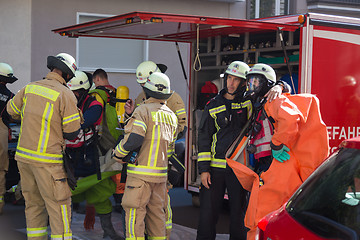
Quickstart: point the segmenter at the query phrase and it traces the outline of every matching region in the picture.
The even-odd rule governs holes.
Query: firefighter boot
[[[111,213],[107,213],[109,214],[98,214],[99,218],[100,218],[101,226],[104,232],[103,238],[104,237],[108,236],[113,240],[124,240],[124,238],[120,237],[115,231],[113,225],[111,221]]]

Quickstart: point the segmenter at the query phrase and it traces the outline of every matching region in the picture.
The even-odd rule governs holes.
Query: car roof
[[[357,138],[352,138],[345,140],[341,143],[339,147],[342,148],[347,148],[360,149],[360,137],[355,137]]]

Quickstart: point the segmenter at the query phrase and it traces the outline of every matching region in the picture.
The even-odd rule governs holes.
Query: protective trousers
[[[170,196],[167,192],[166,197],[166,201],[165,199],[166,205],[165,211],[166,219],[166,239],[169,240],[170,238],[171,233],[172,229],[172,211],[170,203]]]
[[[5,203],[4,200],[4,196],[6,189],[6,185],[5,187],[6,182],[5,175],[9,165],[8,150],[8,128],[3,122],[1,118],[0,119],[0,215],[2,212],[2,210]]]
[[[72,233],[70,228],[71,220],[71,192],[67,182],[65,173],[62,165],[42,166],[35,166],[31,164],[20,162],[18,162],[18,166],[22,183],[22,190],[26,205],[25,210],[27,229],[27,238],[33,240],[48,240],[47,233],[48,219],[51,230],[51,239],[72,239]]]
[[[125,211],[126,235],[126,240],[131,240],[144,239],[145,225],[148,239],[166,240],[166,217],[165,212],[166,202],[166,182],[157,183],[149,182],[140,179],[132,176],[128,176],[127,179],[122,205]]]
[[[229,197],[230,217],[230,240],[246,240],[246,236],[247,230],[244,225],[244,219],[247,205],[248,193],[240,184],[231,168],[227,164],[225,170],[212,168],[211,175],[211,182],[210,189],[208,189],[202,185],[200,189],[200,219],[197,234],[197,240],[215,240],[216,236],[216,226],[222,206],[223,206],[225,190],[227,189],[228,199]]]

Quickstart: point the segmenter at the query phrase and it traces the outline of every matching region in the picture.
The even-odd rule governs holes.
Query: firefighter
[[[176,114],[178,121],[178,133],[177,139],[181,138],[185,135],[187,128],[187,117],[185,109],[185,105],[182,99],[179,94],[174,91],[171,91],[171,96],[167,100],[166,105]],[[166,73],[167,67],[163,64],[157,64],[152,61],[144,61],[137,66],[136,73],[136,79],[140,86],[144,86],[145,83],[150,75],[155,72],[159,72]],[[125,116],[127,119],[131,115],[135,108],[145,101],[146,97],[144,91],[142,91],[135,100],[135,104],[130,98],[125,105]],[[185,167],[178,158],[178,154],[175,152],[169,152],[168,155],[169,159],[175,168],[177,168],[177,173],[185,172]],[[172,226],[172,211],[170,203],[170,197],[167,193],[167,204],[166,208],[167,222],[167,239],[169,239],[171,234]],[[168,190],[172,188],[172,184],[168,181]]]
[[[246,226],[250,228],[247,238],[250,240],[254,239],[257,222],[269,213],[281,207],[306,178],[315,170],[328,155],[329,147],[326,125],[322,121],[319,109],[319,103],[317,98],[311,94],[287,95],[283,95],[271,102],[267,102],[264,96],[267,91],[275,85],[276,79],[275,71],[268,65],[264,64],[255,64],[249,71],[247,75],[247,81],[248,91],[246,95],[250,97],[256,107],[254,108],[256,124],[253,125],[252,136],[254,138],[255,156],[259,162],[257,172],[260,177],[260,184],[253,184],[248,209],[246,215]],[[241,179],[245,179],[245,174],[241,174]]]
[[[166,101],[171,95],[169,78],[163,73],[155,72],[150,75],[143,87],[146,96],[146,100],[139,106],[135,110],[125,126],[125,136],[115,148],[113,157],[120,162],[131,152],[140,148],[136,157],[136,163],[128,163],[126,185],[122,205],[126,213],[126,239],[144,239],[145,225],[148,239],[166,239],[166,216],[165,212],[166,202],[166,189],[168,162],[167,153],[173,147],[177,132],[177,119],[175,114],[165,105]]]
[[[6,104],[14,95],[6,86],[7,83],[14,83],[17,79],[13,74],[13,70],[11,66],[6,63],[0,63],[0,110],[1,114],[0,123],[0,214],[2,214],[4,205],[5,204],[4,197],[6,190],[6,181],[5,176],[9,166],[8,149],[8,142],[9,124],[10,118],[6,110]]]
[[[185,105],[182,99],[179,94],[172,90],[171,95],[167,101],[167,105],[176,115],[178,119],[178,131],[180,135],[176,138],[178,139],[185,135],[187,127],[187,117],[185,109]],[[136,70],[136,79],[140,86],[144,85],[150,75],[155,72],[159,72],[166,73],[167,67],[163,64],[156,64],[151,61],[146,61],[139,64]],[[135,104],[130,98],[125,105],[125,109],[128,118],[134,110],[134,108],[138,106],[146,99],[144,91],[142,91],[135,100]]]
[[[104,107],[104,119],[108,119],[108,121],[103,120],[101,129],[100,134],[100,142],[99,146],[103,155],[106,155],[106,152],[113,149],[118,141],[118,138],[120,134],[119,130],[113,128],[109,128],[110,124],[115,127],[118,126],[118,120],[115,114],[110,114],[110,110],[116,111],[114,107],[116,103],[112,101],[116,98],[116,90],[109,82],[107,73],[102,69],[100,68],[94,71],[93,77],[94,83],[96,88],[91,91],[91,95],[96,97],[96,100],[103,104]],[[116,190],[113,196],[115,201],[115,210],[120,213],[124,212],[121,206],[121,201],[125,185],[124,181],[124,174],[120,173],[112,177],[116,184],[117,185]],[[107,117],[106,114],[114,118]],[[105,108],[108,107],[108,112]]]
[[[229,147],[239,134],[247,121],[251,117],[253,108],[251,101],[243,98],[246,87],[246,75],[250,68],[244,62],[238,61],[234,61],[228,67],[225,72],[224,79],[224,84],[225,88],[219,92],[219,94],[209,101],[205,107],[200,123],[198,135],[198,168],[201,180],[200,195],[200,215],[197,233],[197,239],[215,239],[216,235],[216,225],[223,201],[226,188],[229,197],[230,215],[230,239],[246,239],[246,234],[247,230],[244,225],[244,219],[247,203],[248,192],[242,186],[237,179],[233,171],[226,163],[225,154]],[[282,87],[277,85],[266,94],[272,99],[278,97],[281,93]]]
[[[123,239],[115,231],[111,222],[112,204],[109,198],[114,194],[116,185],[110,177],[116,175],[118,171],[105,172],[101,173],[101,179],[96,178],[99,170],[100,172],[99,159],[98,142],[97,135],[102,118],[103,108],[102,104],[88,94],[90,88],[92,83],[92,74],[80,71],[76,71],[75,76],[67,83],[69,87],[74,93],[78,101],[78,106],[82,112],[84,117],[84,122],[81,126],[80,132],[77,138],[71,141],[66,140],[67,151],[72,158],[75,170],[75,177],[81,178],[77,181],[77,186],[72,193],[72,202],[79,203],[86,200],[87,204],[86,213],[86,217],[84,221],[84,226],[87,230],[93,228],[95,214],[90,214],[89,211],[98,214],[104,234],[104,237],[108,236],[112,239]],[[94,205],[95,211],[89,210]]]
[[[17,161],[21,179],[22,191],[26,205],[25,210],[28,239],[48,239],[47,227],[49,221],[52,239],[72,239],[72,232],[70,228],[71,218],[71,193],[68,180],[69,175],[65,172],[62,151],[65,144],[64,139],[74,139],[78,135],[82,118],[81,113],[77,107],[77,99],[66,84],[74,75],[76,68],[75,60],[70,54],[62,53],[55,56],[47,56],[47,67],[51,70],[44,79],[30,83],[21,89],[7,104],[8,113],[15,119],[21,119],[21,130],[15,156]]]

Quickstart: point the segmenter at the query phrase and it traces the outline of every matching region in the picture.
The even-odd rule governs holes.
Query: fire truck
[[[179,42],[188,43],[191,50],[191,63],[187,66],[189,74],[188,128],[186,143],[185,165],[187,169],[184,179],[184,187],[193,194],[193,201],[197,199],[200,181],[197,169],[197,131],[204,103],[201,90],[208,80],[217,85],[218,90],[223,87],[223,80],[219,80],[219,75],[223,73],[229,63],[235,60],[242,60],[251,66],[256,63],[265,63],[271,65],[276,71],[278,76],[289,83],[295,93],[313,93],[320,99],[321,114],[328,129],[331,151],[335,150],[342,140],[360,135],[360,69],[357,65],[360,61],[360,18],[354,18],[312,13],[300,15],[290,15],[250,20],[144,12],[133,12],[125,14],[53,30],[62,36],[75,37],[97,37]]]

